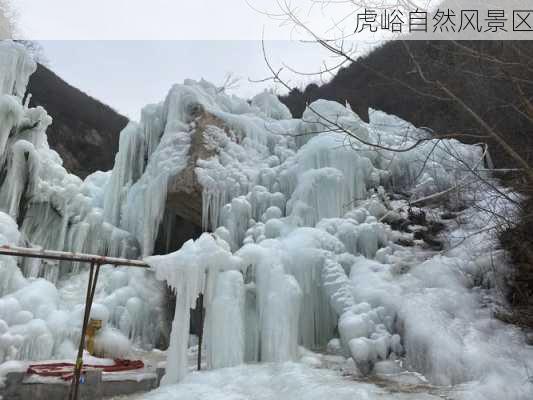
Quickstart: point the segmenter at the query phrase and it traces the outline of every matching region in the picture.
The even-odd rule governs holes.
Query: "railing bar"
[[[0,246],[0,254],[7,255],[25,257],[57,260],[104,264],[118,265],[143,268],[149,268],[149,265],[140,260],[132,260],[113,257],[109,257],[80,253],[73,253],[58,251],[35,249],[3,245],[5,246]]]

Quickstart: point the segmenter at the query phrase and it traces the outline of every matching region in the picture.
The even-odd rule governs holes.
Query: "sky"
[[[49,67],[66,81],[107,104],[132,119],[138,119],[142,107],[147,104],[162,101],[172,84],[179,83],[188,78],[197,79],[203,78],[218,85],[223,83],[228,72],[239,78],[239,85],[230,92],[247,98],[267,88],[273,88],[282,94],[285,90],[280,84],[276,85],[271,81],[253,83],[249,80],[261,80],[270,76],[261,48],[261,38],[265,38],[269,59],[276,70],[284,66],[282,77],[292,86],[304,86],[309,83],[331,78],[290,73],[290,68],[306,73],[319,71],[324,64],[332,65],[340,62],[318,44],[301,42],[301,32],[278,18],[266,15],[262,11],[273,13],[279,12],[277,0],[90,0],[9,0],[15,12],[19,36],[27,39],[38,40],[42,45]],[[303,13],[306,22],[326,31],[334,16],[344,10],[318,10],[315,14]],[[307,10],[314,0],[296,0],[303,10]],[[361,42],[358,46],[366,48],[369,44]],[[376,43],[372,37],[369,43]]]
[[[67,82],[109,105],[130,118],[138,121],[141,109],[144,105],[162,101],[172,84],[181,83],[185,79],[205,79],[217,85],[222,85],[229,73],[239,79],[236,86],[227,92],[248,98],[266,89],[274,89],[279,93],[285,93],[284,88],[269,81],[263,82],[252,82],[269,77],[270,73],[263,57],[260,41],[104,41],[66,41],[40,41],[49,67]],[[330,60],[329,54],[318,45],[289,41],[272,41],[264,44],[273,65],[281,67],[283,62],[303,72],[319,71],[322,60]],[[312,81],[321,82],[320,76],[304,76],[292,73],[288,70],[283,75],[291,86],[301,86]]]
[[[298,6],[299,14],[306,23],[312,24],[315,29],[328,27],[336,16],[343,17],[348,10],[353,10],[353,4],[323,8],[315,6],[321,1],[312,0],[89,0],[8,0],[17,13],[21,30],[26,36],[37,39],[85,39],[98,40],[105,39],[150,40],[157,39],[202,40],[259,40],[264,28],[267,39],[285,40],[298,37],[293,25],[282,23],[282,19],[275,17],[286,4],[292,10],[294,6]]]
[[[313,81],[331,78],[290,73],[288,66],[305,73],[319,71],[325,62],[329,67],[340,62],[319,45],[302,41],[311,39],[305,30],[279,16],[281,11],[290,9],[299,20],[322,38],[337,38],[349,33],[349,40],[353,39],[359,11],[354,4],[390,4],[405,3],[416,5],[440,4],[441,0],[288,0],[0,0],[9,2],[16,15],[17,37],[36,40],[42,43],[50,68],[68,82],[111,106],[132,119],[138,119],[141,109],[145,104],[162,101],[171,85],[188,78],[197,79],[203,78],[216,84],[222,84],[227,73],[231,73],[240,78],[239,86],[232,92],[244,97],[250,97],[266,88],[274,87],[282,93],[284,88],[271,82],[254,83],[248,80],[260,80],[270,76],[261,49],[261,38],[266,39],[268,56],[276,70],[284,66],[282,77],[292,86],[302,86]],[[357,33],[355,57],[383,41],[384,35],[364,33]],[[453,3],[483,4],[502,0],[446,0]],[[505,0],[506,4],[510,2],[527,2],[532,0]]]

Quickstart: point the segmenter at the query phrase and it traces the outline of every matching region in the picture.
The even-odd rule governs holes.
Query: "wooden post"
[[[85,307],[81,336],[74,370],[73,381],[72,380],[69,399],[74,400],[78,400],[80,379],[83,365],[83,353],[87,328],[96,287],[98,277],[100,268],[100,264],[96,264],[92,262],[90,267],[89,278],[87,289]]]

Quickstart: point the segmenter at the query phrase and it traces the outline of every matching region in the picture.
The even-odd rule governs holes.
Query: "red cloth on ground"
[[[64,380],[70,380],[74,373],[74,363],[49,363],[47,364],[33,364],[29,366],[26,372],[29,374],[35,374],[40,376],[59,377]],[[89,370],[100,369],[104,372],[119,372],[140,369],[144,367],[144,362],[140,360],[136,360],[114,359],[115,365],[97,365],[83,364],[82,373]]]

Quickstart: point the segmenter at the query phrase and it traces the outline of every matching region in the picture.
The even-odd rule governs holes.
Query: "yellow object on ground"
[[[86,348],[89,353],[94,356],[95,356],[94,351],[94,341],[97,331],[102,328],[102,321],[100,320],[91,319],[89,322],[87,329],[86,338]]]

